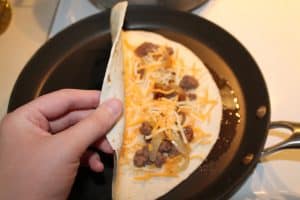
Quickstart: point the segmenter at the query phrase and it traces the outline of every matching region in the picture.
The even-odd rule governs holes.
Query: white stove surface
[[[193,12],[217,24],[225,29],[237,38],[250,52],[258,64],[265,78],[269,91],[271,102],[271,120],[282,120],[296,121],[300,122],[300,46],[300,0],[248,0],[244,1],[236,0],[211,0],[204,6]],[[278,153],[269,157],[258,165],[254,172],[232,199],[274,199],[278,200],[285,199],[300,199],[300,150],[286,150]],[[84,17],[92,15],[100,11],[93,6],[88,0],[61,0],[59,4],[53,25],[49,35],[51,37],[69,25],[76,22]],[[281,131],[271,132],[267,142],[267,145],[277,142],[288,136]]]
[[[102,11],[96,8],[96,7],[92,5],[89,0],[60,0],[51,30],[50,29],[49,37],[52,37],[57,33],[62,30],[66,27],[88,16],[101,12]]]

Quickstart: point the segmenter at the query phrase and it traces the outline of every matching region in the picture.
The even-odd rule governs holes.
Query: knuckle
[[[71,89],[61,89],[57,91],[58,96],[62,98],[68,98],[73,95],[73,90]]]
[[[69,109],[71,109],[77,106],[75,106],[76,104],[76,98],[73,98],[75,94],[75,89],[60,89],[57,93],[59,97],[59,98],[64,99],[68,102],[67,107],[68,105]]]
[[[71,89],[67,88],[65,89],[61,89],[56,92],[63,94],[70,95],[74,92],[74,89]]]

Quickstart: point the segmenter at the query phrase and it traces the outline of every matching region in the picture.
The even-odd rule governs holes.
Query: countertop
[[[193,12],[219,25],[236,37],[248,50],[259,65],[267,84],[271,103],[271,121],[279,120],[300,121],[300,75],[300,0],[295,0],[211,0],[202,7]],[[13,9],[13,19],[8,30],[0,38],[0,117],[4,116],[14,82],[25,64],[39,47],[47,40],[48,36],[52,36],[66,26],[86,16],[99,11],[87,4],[86,0],[62,0],[53,19],[58,0],[15,0],[11,1]],[[231,199],[300,199],[300,150],[290,150],[280,152],[267,158],[259,164],[254,172],[240,190]],[[266,145],[279,141],[288,136],[284,131],[270,132],[270,136]],[[50,27],[54,18],[54,24],[50,30]],[[76,11],[81,10],[80,14]]]
[[[11,0],[12,12],[12,20],[6,32],[0,36],[0,108],[0,118],[2,118],[6,112],[9,99],[14,83],[26,63],[37,50],[47,39],[49,30],[58,1],[59,0]]]

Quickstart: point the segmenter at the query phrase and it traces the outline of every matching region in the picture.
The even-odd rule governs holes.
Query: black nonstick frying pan
[[[263,152],[267,154],[274,151],[299,145],[290,141],[297,139],[300,125],[294,123],[284,122],[269,123],[270,115],[270,106],[267,89],[265,83],[257,65],[245,48],[235,39],[220,27],[204,19],[194,15],[177,11],[151,6],[130,6],[127,13],[124,29],[150,30],[161,34],[185,45],[195,52],[203,61],[212,73],[221,91],[224,105],[229,101],[235,102],[235,107],[230,109],[224,109],[220,137],[206,160],[196,172],[190,177],[168,193],[161,199],[226,199],[238,189],[254,169]],[[18,107],[40,95],[62,88],[100,89],[109,55],[111,44],[109,21],[110,10],[92,16],[81,21],[66,29],[50,40],[37,52],[27,64],[20,75],[14,87],[9,103],[8,112]],[[112,156],[102,155],[102,159],[106,165],[104,173],[96,174],[84,168],[80,169],[69,199],[111,199],[112,167],[113,169]],[[287,127],[295,132],[289,140],[270,149],[263,150],[268,130],[276,126]]]

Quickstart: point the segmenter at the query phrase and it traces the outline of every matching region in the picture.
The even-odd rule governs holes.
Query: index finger
[[[39,97],[31,102],[25,105],[25,107],[30,107],[37,110],[39,112],[49,120],[57,118],[73,110],[88,109],[96,108],[99,103],[100,91],[92,90],[65,89],[62,89]]]

